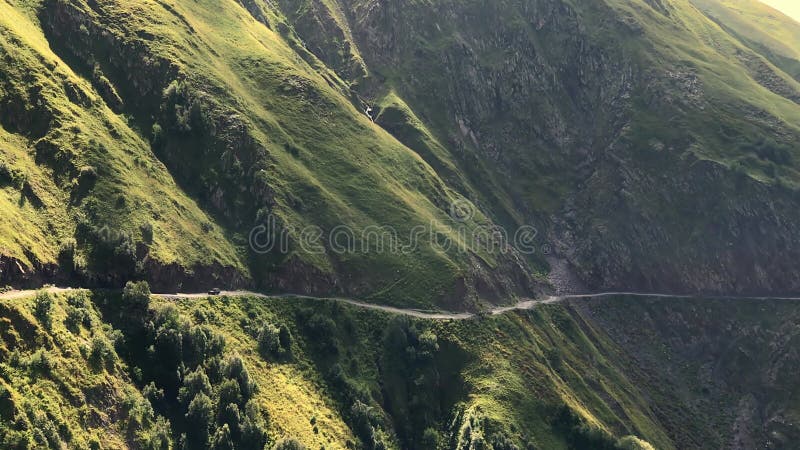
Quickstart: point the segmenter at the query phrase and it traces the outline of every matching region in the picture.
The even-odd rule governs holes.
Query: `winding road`
[[[513,305],[499,306],[485,311],[484,315],[499,315],[513,311],[534,309],[538,305],[558,303],[572,299],[590,299],[617,296],[628,296],[645,298],[680,299],[704,299],[769,300],[800,301],[800,297],[758,296],[686,295],[659,293],[627,292],[604,292],[585,294],[570,294],[523,300]],[[249,291],[239,290],[237,291],[222,291],[219,296],[236,297],[254,297],[268,299],[297,299],[315,301],[333,301],[365,309],[378,311],[430,320],[467,320],[480,315],[468,312],[426,311],[415,309],[408,309],[368,303],[351,299],[336,297],[316,297],[294,294],[265,294]],[[153,293],[153,296],[168,300],[174,300],[209,297],[207,293],[186,293],[164,294]],[[37,290],[14,290],[0,294],[0,300],[18,299],[32,296],[36,294]],[[50,293],[64,293],[69,292],[78,288],[47,287],[43,289]]]

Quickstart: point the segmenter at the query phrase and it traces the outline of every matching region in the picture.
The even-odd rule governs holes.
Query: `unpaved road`
[[[722,298],[744,300],[775,300],[800,301],[800,297],[743,296],[697,295],[680,295],[660,293],[625,292],[604,292],[588,294],[575,294],[545,297],[538,299],[526,299],[513,305],[496,307],[486,311],[486,314],[497,315],[519,310],[530,310],[539,305],[557,303],[573,299],[590,299],[617,296],[629,296],[645,298],[694,299]],[[315,297],[293,294],[278,294],[270,295],[242,290],[238,291],[222,291],[220,296],[235,297],[254,297],[268,299],[297,299],[315,301],[333,301],[365,309],[387,312],[388,313],[432,320],[465,320],[475,317],[476,314],[465,312],[435,312],[401,308],[367,303],[355,300],[337,297]],[[192,293],[158,294],[153,293],[155,297],[170,300],[201,298],[209,297],[207,293]],[[34,296],[37,290],[15,290],[0,294],[0,300],[16,299]],[[49,287],[44,290],[50,293],[62,293],[70,291],[74,288]]]
[[[16,299],[34,296],[38,290],[13,290],[0,294],[0,299],[6,300],[11,299]],[[73,290],[73,288],[68,288],[46,287],[48,288],[39,289],[51,293],[57,293],[68,292]]]
[[[240,297],[253,297],[269,299],[281,298],[288,299],[292,298],[296,299],[318,301],[322,300],[327,301],[333,301],[366,309],[374,310],[420,318],[435,320],[464,320],[475,316],[470,313],[432,312],[428,312],[415,309],[406,309],[389,306],[366,303],[350,299],[335,297],[312,297],[303,295],[289,294],[281,294],[269,295],[247,291],[222,291],[219,296]],[[154,296],[161,298],[174,300],[188,298],[204,298],[209,295],[205,293],[197,293],[187,294],[179,293],[177,294],[154,294]]]

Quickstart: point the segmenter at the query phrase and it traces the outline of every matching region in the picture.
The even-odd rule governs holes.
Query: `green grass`
[[[150,313],[138,315],[144,324],[173,313],[177,326],[204,330],[225,342],[220,358],[241,357],[256,387],[253,399],[267,414],[266,429],[270,442],[293,437],[311,448],[345,448],[366,438],[352,405],[363,403],[373,412],[369,431],[389,448],[423,448],[420,426],[438,436],[443,450],[483,439],[497,447],[502,440],[538,448],[579,448],[583,445],[612,445],[620,437],[634,435],[658,449],[715,447],[728,442],[742,395],[754,395],[763,407],[772,408],[787,421],[748,422],[746,428],[757,437],[764,429],[781,443],[797,434],[793,426],[782,427],[799,415],[791,403],[796,397],[792,374],[798,363],[793,353],[782,351],[796,341],[793,323],[799,311],[793,303],[738,300],[650,300],[614,298],[539,307],[534,310],[463,321],[410,320],[322,300],[235,298],[221,297],[175,301],[151,299]],[[180,408],[167,392],[164,400],[155,399],[152,387],[145,389],[154,371],[137,358],[146,353],[136,327],[118,293],[77,291],[53,297],[49,315],[41,315],[35,298],[1,301],[0,384],[4,388],[0,409],[6,419],[0,429],[4,442],[48,439],[81,448],[94,439],[126,449],[134,439],[156,436],[168,419],[173,442],[179,440]],[[285,326],[292,336],[287,354],[266,355],[257,340],[262,325]],[[99,360],[94,355],[95,341],[110,342],[111,353]],[[21,423],[37,423],[45,438],[27,429]],[[421,335],[435,343],[434,348],[420,345]],[[432,351],[416,361],[410,355],[427,349]],[[157,376],[154,387],[169,390]],[[705,372],[710,363],[716,368],[712,378]],[[768,372],[774,375],[769,384],[761,377]],[[69,326],[68,315],[79,317]],[[185,367],[182,377],[193,371]]]
[[[71,221],[65,207],[67,201],[65,194],[50,182],[48,175],[34,162],[27,151],[25,141],[0,130],[0,140],[3,144],[2,155],[4,166],[25,175],[23,185],[28,186],[29,193],[20,189],[20,185],[4,180],[0,196],[0,209],[3,213],[0,217],[0,248],[3,254],[17,259],[28,268],[32,268],[32,262],[28,256],[32,254],[38,263],[55,263],[60,248],[59,241],[67,238],[71,231]]]
[[[105,227],[114,233],[131,235],[137,241],[142,241],[140,229],[146,224],[152,226],[154,238],[149,251],[150,258],[164,265],[176,263],[185,267],[215,263],[244,271],[241,257],[207,215],[179,189],[165,167],[151,153],[147,142],[132,129],[127,119],[114,113],[102,103],[90,83],[77,74],[52,51],[36,22],[4,1],[0,6],[4,16],[0,25],[0,43],[7,58],[6,69],[3,73],[3,87],[15,91],[14,106],[28,112],[18,120],[40,120],[48,115],[56,118],[41,136],[31,129],[11,133],[8,129],[1,130],[6,160],[26,173],[28,189],[16,190],[5,187],[4,215],[5,220],[21,215],[26,218],[18,222],[15,232],[3,233],[4,237],[27,242],[23,245],[8,244],[8,255],[29,263],[26,252],[42,263],[54,263],[61,247],[76,238],[76,224],[85,222],[97,229]],[[85,261],[94,243],[79,240],[78,263],[84,267],[97,263]],[[91,167],[97,175],[97,182],[88,189],[79,185],[81,171]],[[26,97],[25,86],[36,86],[42,93],[37,97]],[[32,202],[25,198],[25,190],[31,190],[39,200]]]
[[[714,20],[720,22],[722,26],[741,37],[742,42],[756,50],[764,53],[767,58],[796,79],[800,76],[800,24],[760,2],[736,0],[697,0],[693,2]]]
[[[720,204],[728,223],[741,223],[734,211],[763,188],[776,197],[791,198],[799,187],[798,154],[800,108],[796,102],[800,87],[786,64],[772,55],[779,40],[792,48],[795,24],[752,1],[730,1],[748,13],[713,21],[688,0],[605,2],[494,3],[433,1],[413,3],[401,13],[390,8],[356,3],[350,25],[368,37],[373,29],[387,29],[392,45],[375,38],[354,38],[374,77],[359,92],[372,98],[380,112],[377,122],[422,156],[451,187],[477,202],[487,215],[500,224],[534,223],[545,241],[562,232],[580,237],[564,245],[586,253],[571,260],[594,273],[622,270],[608,285],[629,284],[628,268],[659,266],[666,272],[680,272],[688,260],[676,252],[686,236],[695,236],[706,243],[698,253],[724,254],[727,243],[707,235],[711,214],[685,214],[711,203]],[[769,139],[788,156],[779,163],[754,148]],[[699,174],[686,187],[703,195],[681,196],[683,175],[694,170]],[[707,187],[702,180],[708,177],[699,167],[721,172],[722,181]],[[739,24],[761,32],[758,36],[743,37]],[[662,276],[658,269],[646,269],[644,279]],[[613,261],[600,262],[605,251]],[[532,273],[540,265],[531,257]]]
[[[540,312],[473,321],[445,323],[414,321],[415,326],[432,331],[438,338],[440,350],[436,357],[442,392],[448,398],[435,405],[451,405],[430,425],[446,437],[454,433],[449,424],[457,409],[485,424],[487,436],[500,432],[523,444],[530,442],[549,448],[567,448],[565,436],[552,425],[553,416],[560,405],[566,404],[591,424],[613,434],[640,434],[665,448],[671,447],[670,441],[654,421],[641,392],[628,381],[615,365],[617,355],[603,353],[609,350],[598,346],[596,334],[590,341],[565,308],[553,307]],[[397,358],[401,355],[387,354],[383,342],[386,330],[392,328],[397,319],[382,313],[363,311],[330,303],[285,299],[228,299],[224,298],[179,301],[179,310],[188,317],[207,317],[206,322],[225,336],[229,349],[235,349],[255,371],[259,385],[281,386],[262,397],[278,430],[314,447],[320,443],[336,448],[349,435],[341,422],[330,420],[330,414],[339,415],[348,425],[349,404],[342,404],[345,395],[328,376],[331,366],[340,365],[354,384],[370,393],[374,407],[386,408],[379,391],[398,389],[398,381],[388,375],[383,358]],[[283,362],[262,362],[250,330],[264,322],[288,324],[294,340],[291,359]],[[322,339],[334,343],[334,351],[309,329],[309,317],[332,317],[336,324],[334,332]],[[584,381],[591,379],[626,409],[630,416],[616,417],[599,395],[596,384],[589,388]],[[388,423],[381,426],[390,437],[406,426],[396,409],[387,408]],[[308,423],[312,415],[317,418],[318,433],[314,433]],[[548,359],[557,354],[561,359],[556,370]]]

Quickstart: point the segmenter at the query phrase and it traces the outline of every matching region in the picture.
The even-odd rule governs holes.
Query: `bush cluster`
[[[143,283],[129,283],[124,291],[122,305],[127,310],[147,309],[147,313],[135,330],[129,330],[135,337],[137,347],[128,350],[139,368],[141,380],[149,397],[157,409],[164,412],[169,418],[178,438],[178,447],[197,449],[263,449],[267,442],[268,415],[253,398],[258,389],[241,357],[225,354],[225,338],[207,326],[194,324],[189,318],[181,315],[173,305],[167,305],[154,310],[149,308],[149,291]]]
[[[52,313],[53,301],[51,295],[46,291],[42,290],[37,292],[34,301],[33,311],[34,315],[44,327],[49,330],[52,326]]]
[[[5,162],[0,162],[0,184],[8,184],[18,189],[21,189],[27,181],[27,177],[24,172],[16,168],[12,167]]]
[[[740,150],[745,152],[754,153],[760,159],[770,161],[778,165],[783,166],[791,164],[792,160],[791,150],[786,146],[778,143],[771,139],[762,137],[753,142],[747,142],[740,144]]]
[[[407,318],[397,318],[390,323],[384,334],[383,343],[384,347],[382,369],[385,374],[384,383],[390,411],[396,422],[400,425],[397,430],[399,437],[411,447],[420,447],[423,440],[429,439],[424,436],[425,429],[433,427],[440,421],[444,412],[439,394],[440,390],[440,376],[435,357],[439,350],[438,338],[432,331],[420,328],[416,323]]]
[[[101,226],[87,221],[78,223],[78,242],[88,245],[90,253],[89,259],[94,265],[92,269],[97,277],[101,276],[116,282],[137,277],[140,268],[137,264],[136,243],[133,237],[128,232],[120,231],[106,225]]]
[[[67,315],[64,321],[66,328],[73,333],[79,333],[81,325],[87,328],[91,328],[92,324],[92,316],[88,308],[88,301],[86,291],[79,291],[70,295],[67,300],[68,305],[66,311]]]
[[[150,288],[148,283],[144,281],[140,282],[134,282],[128,281],[123,290],[123,305],[127,312],[135,312],[146,313],[149,307],[151,294]]]
[[[91,366],[95,370],[100,370],[103,368],[112,369],[114,364],[117,360],[117,355],[111,342],[104,336],[97,334],[92,338],[89,356],[88,360]]]
[[[291,342],[292,340],[291,333],[287,326],[283,324],[276,326],[270,323],[266,323],[259,328],[257,337],[259,349],[264,357],[281,358],[285,358],[291,354]]]
[[[123,423],[128,435],[132,436],[137,448],[144,450],[170,450],[172,442],[170,422],[162,416],[156,414],[148,398],[136,395],[135,391],[127,392],[122,406],[123,416]]]

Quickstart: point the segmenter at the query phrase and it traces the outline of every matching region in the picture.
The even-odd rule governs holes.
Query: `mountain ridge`
[[[800,69],[799,24],[752,0],[406,0],[0,0],[0,286],[39,288],[49,283],[90,288],[23,291],[0,287],[0,448],[269,450],[330,449],[367,450],[606,450],[794,448],[800,438],[797,383],[799,304],[775,298],[800,296]]]
[[[774,55],[758,53],[772,45],[765,35],[745,38],[733,21],[720,26],[686,0],[609,2],[587,5],[557,0],[496,4],[437,2],[410,5],[402,11],[370,1],[200,2],[190,7],[182,2],[5,2],[5,59],[21,68],[30,63],[12,57],[15,46],[27,46],[29,55],[43,54],[45,63],[29,64],[49,88],[41,96],[23,74],[5,71],[7,105],[29,105],[26,112],[4,112],[5,139],[20,155],[5,173],[6,210],[35,217],[57,214],[54,237],[44,237],[34,224],[22,226],[21,243],[3,244],[5,282],[80,279],[82,284],[117,285],[131,278],[147,278],[160,290],[222,286],[294,291],[322,295],[335,292],[376,302],[424,307],[500,303],[546,291],[551,262],[568,270],[590,289],[742,293],[797,292],[800,288],[791,276],[796,191],[800,85]],[[432,235],[411,254],[392,252],[336,253],[328,237],[320,241],[324,253],[303,251],[301,231],[319,227],[323,236],[343,225],[356,234],[385,226],[406,237],[415,226],[429,226]],[[535,229],[533,252],[472,246],[462,237],[497,225],[512,233],[524,225]],[[272,220],[290,239],[290,251],[261,253],[249,248],[248,236]],[[52,192],[36,194],[48,207],[13,206],[34,193],[33,186],[46,186]],[[452,216],[454,205],[467,205],[472,213],[468,223]],[[70,74],[65,88],[44,80],[65,69]],[[155,172],[169,193],[145,190]],[[27,172],[35,182],[15,189],[14,174]],[[137,149],[131,157],[107,151],[114,146]],[[138,176],[141,187],[118,189]]]

